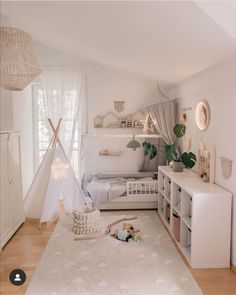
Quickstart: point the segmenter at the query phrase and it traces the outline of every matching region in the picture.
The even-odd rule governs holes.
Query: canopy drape
[[[175,125],[176,121],[176,106],[174,101],[165,101],[167,102],[163,102],[149,106],[147,109],[147,111],[155,127],[158,134],[162,137],[166,144],[173,144],[175,140],[173,129]]]
[[[165,144],[173,144],[175,139],[174,132],[173,134],[173,129],[175,125],[176,119],[176,107],[174,101],[167,101],[152,105],[147,108],[147,114],[151,119],[155,127],[155,131],[161,138],[152,139],[148,141],[152,144],[156,144],[158,152],[156,157],[152,159],[149,158],[149,156],[145,156],[142,164],[141,171],[158,171],[158,165],[165,165],[166,162],[164,150],[165,150]]]

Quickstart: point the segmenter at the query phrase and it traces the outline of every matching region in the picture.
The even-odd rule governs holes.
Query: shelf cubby
[[[192,233],[190,228],[182,221],[181,223],[180,238],[180,245],[183,250],[183,253],[190,262],[191,260],[191,243],[192,245],[191,237]]]
[[[165,216],[164,214],[165,221],[166,221],[169,226],[170,224],[171,211],[170,208],[170,203],[165,200],[164,203],[165,208],[164,211]]]
[[[174,182],[172,180],[172,189],[171,187],[172,195],[172,205],[174,209],[178,214],[179,215],[181,215],[181,192],[182,190],[180,186]]]
[[[165,200],[163,195],[159,192],[158,195],[158,211],[159,213],[163,218],[164,214],[164,200]]]
[[[164,177],[164,196],[166,200],[170,203],[171,189],[171,180],[166,174]]]
[[[191,229],[192,217],[192,197],[187,193],[183,190],[182,189],[181,196],[181,213],[182,219],[189,228]]]
[[[160,173],[158,176],[158,189],[162,194],[163,196],[165,191],[165,185],[164,187],[165,183],[165,175],[164,173]]]
[[[180,225],[181,219],[179,215],[173,210],[172,209],[171,222],[171,232],[175,240],[179,243],[180,241]]]

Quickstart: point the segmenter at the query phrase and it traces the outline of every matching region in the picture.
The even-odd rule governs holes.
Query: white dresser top
[[[195,173],[190,170],[185,169],[184,172],[175,172],[168,166],[159,166],[160,171],[164,172],[167,176],[171,178],[174,182],[180,186],[188,193],[193,196],[194,195],[204,194],[204,195],[208,194],[221,195],[223,194],[232,197],[232,193],[226,190],[215,184],[203,182],[199,176]]]

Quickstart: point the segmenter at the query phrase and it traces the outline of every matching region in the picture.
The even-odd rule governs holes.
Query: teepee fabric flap
[[[51,221],[55,219],[59,216],[59,200],[63,196],[65,209],[67,213],[72,213],[73,210],[79,208],[84,199],[80,186],[76,178],[72,167],[69,160],[66,155],[58,135],[61,119],[60,119],[56,128],[54,126],[51,120],[48,119],[53,131],[54,135],[50,143],[50,145],[39,167],[28,193],[24,203],[25,213],[26,217],[30,218],[39,219],[41,223]]]
[[[53,161],[55,149],[48,149],[41,163],[35,176],[28,192],[24,201],[24,205],[25,215],[28,218],[36,219],[40,219],[42,211],[46,193],[48,181],[50,173],[50,168]]]

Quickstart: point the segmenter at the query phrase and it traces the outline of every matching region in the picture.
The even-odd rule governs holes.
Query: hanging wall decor
[[[213,183],[215,182],[215,147],[213,144],[209,144],[202,142],[199,144],[198,157],[198,174],[204,182],[208,182]]]
[[[198,103],[196,110],[196,122],[198,127],[201,131],[205,131],[208,128],[210,120],[210,110],[209,106],[206,102],[202,101]]]
[[[232,160],[229,159],[224,157],[220,157],[221,162],[221,166],[222,174],[224,178],[225,179],[231,178],[230,177],[232,174]]]
[[[136,140],[135,139],[135,135],[133,135],[133,139],[125,146],[128,148],[130,148],[134,151],[136,151],[137,148],[141,148],[141,144]]]
[[[119,111],[119,113],[125,109],[125,101],[114,101],[114,108],[118,113]]]
[[[0,84],[3,88],[14,91],[23,90],[35,77],[41,73],[41,70],[39,66],[35,57],[31,39],[30,35],[23,31],[15,28],[9,27],[0,27],[0,49],[1,53],[0,58]]]

